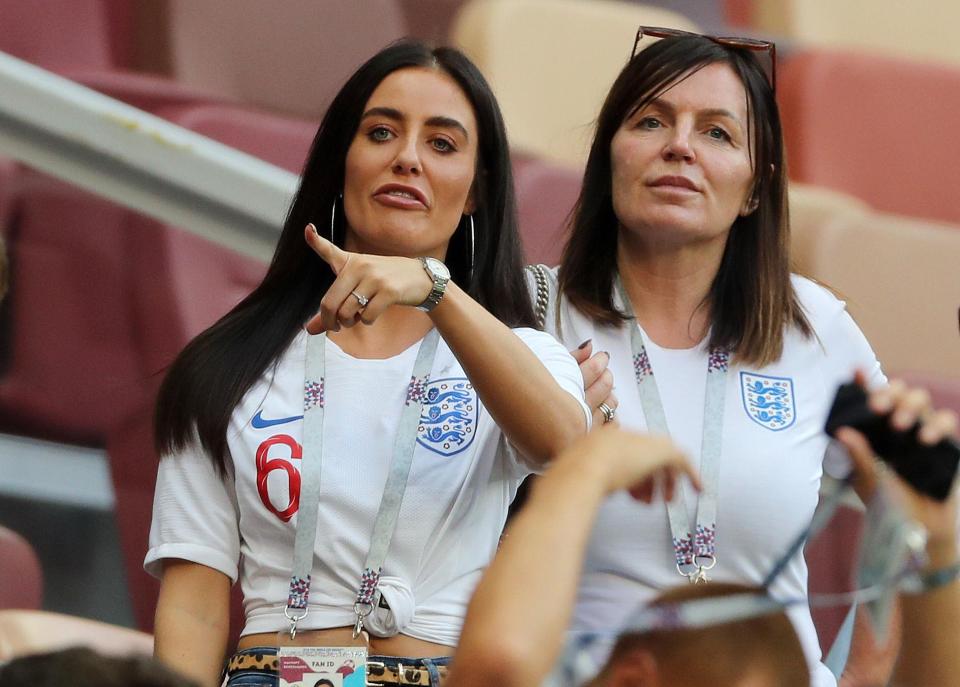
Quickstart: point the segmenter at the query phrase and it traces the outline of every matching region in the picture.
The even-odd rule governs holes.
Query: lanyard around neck
[[[716,515],[727,373],[730,353],[720,349],[711,349],[708,354],[706,388],[704,407],[700,473],[703,489],[698,499],[696,530],[691,530],[683,488],[667,506],[673,546],[678,571],[694,583],[707,581],[706,572],[716,565]],[[631,331],[631,343],[634,371],[642,408],[649,432],[670,435],[660,395],[640,329],[621,279],[617,276],[616,285]]]
[[[290,587],[285,613],[291,624],[291,637],[295,637],[297,622],[307,615],[317,527],[323,450],[323,427],[325,411],[325,335],[308,336],[305,368],[303,450],[301,464],[301,490],[296,529]],[[374,598],[383,566],[396,526],[416,445],[416,439],[429,379],[439,339],[438,330],[432,329],[421,343],[406,394],[387,479],[371,537],[371,542],[361,575],[354,607],[357,619],[354,630],[355,639],[362,631],[364,618],[372,612]]]

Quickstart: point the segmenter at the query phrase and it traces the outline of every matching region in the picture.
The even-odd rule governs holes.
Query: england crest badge
[[[475,433],[478,414],[477,394],[469,380],[463,377],[434,380],[430,380],[423,402],[417,441],[422,446],[443,456],[451,456],[467,449],[472,443]]]
[[[793,425],[796,419],[796,409],[793,382],[791,378],[762,375],[754,373],[740,372],[740,387],[744,409],[751,420],[772,431],[781,431]]]

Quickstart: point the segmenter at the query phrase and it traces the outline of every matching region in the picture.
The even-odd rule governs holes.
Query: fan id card
[[[292,646],[278,648],[279,687],[366,687],[367,648],[363,647],[299,647]]]

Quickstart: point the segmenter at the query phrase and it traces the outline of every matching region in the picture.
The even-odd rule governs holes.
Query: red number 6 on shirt
[[[284,522],[288,522],[297,511],[299,506],[301,483],[300,473],[291,461],[302,459],[302,447],[291,437],[287,435],[275,435],[261,443],[256,452],[257,484],[258,493],[264,506]],[[270,473],[277,470],[281,470],[287,473],[289,502],[285,509],[279,510],[271,501],[268,488],[268,478]],[[290,449],[290,458],[269,458],[270,447],[281,443]]]

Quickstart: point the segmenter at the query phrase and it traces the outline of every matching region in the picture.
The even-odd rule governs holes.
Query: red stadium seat
[[[514,164],[519,224],[525,259],[529,263],[543,263],[551,266],[559,264],[567,233],[566,223],[579,195],[582,174],[579,170],[534,158],[518,157]]]
[[[129,212],[117,206],[100,202],[68,185],[30,171],[20,176],[8,248],[12,265],[11,291],[4,306],[10,327],[5,338],[4,374],[0,381],[0,416],[4,430],[73,442],[92,444],[101,443],[108,429],[140,395],[140,363],[136,353],[136,328],[130,317],[129,263],[123,256],[124,245],[132,238],[125,232]]]
[[[232,0],[228,3],[187,0],[168,0],[172,72],[181,83],[267,109],[319,119],[332,98],[353,71],[378,50],[408,33],[399,0],[325,0],[321,10],[315,0],[287,0],[267,4],[259,0]]]
[[[960,223],[960,167],[949,162],[960,158],[960,139],[955,134],[955,113],[960,107],[960,68],[895,58],[839,51],[810,49],[794,53],[777,75],[791,179],[849,192],[883,211]]]

